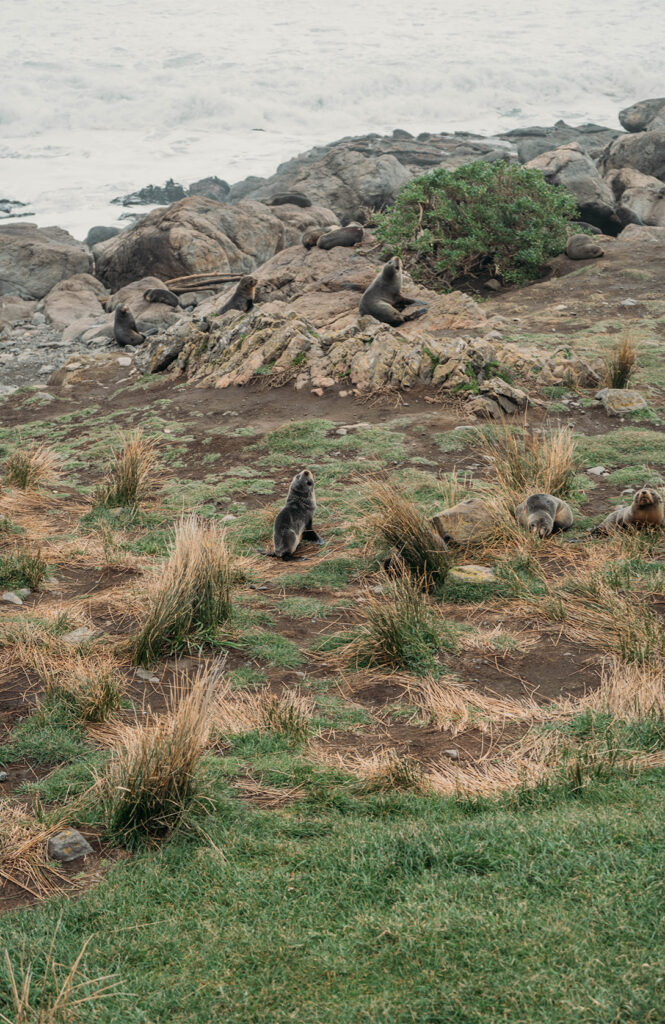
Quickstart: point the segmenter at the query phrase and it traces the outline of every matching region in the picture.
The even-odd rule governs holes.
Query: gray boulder
[[[230,185],[225,181],[215,176],[210,176],[192,183],[187,190],[188,196],[201,196],[221,202],[225,201],[230,191]]]
[[[615,233],[618,226],[614,213],[614,198],[610,188],[600,175],[593,160],[582,151],[578,143],[574,142],[542,154],[527,163],[527,167],[541,170],[548,184],[562,185],[573,194],[577,202],[582,218],[610,233]]]
[[[61,228],[51,227],[40,229],[33,225],[9,223],[0,225],[0,295],[11,294],[27,300],[42,299],[59,281],[77,274],[86,274],[92,272],[92,256],[85,246]]]
[[[50,858],[63,862],[68,862],[93,853],[92,847],[80,832],[72,828],[67,828],[50,837],[47,844],[47,851]]]
[[[78,274],[60,282],[52,288],[42,301],[39,308],[45,314],[47,321],[56,327],[65,328],[75,321],[83,318],[98,317],[103,314],[102,302],[107,293],[101,282],[89,274]]]
[[[500,138],[508,141],[516,146],[520,163],[527,163],[542,153],[548,152],[573,142],[577,143],[582,151],[595,160],[605,147],[618,136],[621,132],[591,123],[573,127],[560,120],[554,126],[544,127],[538,126],[514,129],[501,135]]]
[[[634,224],[652,226],[665,226],[665,184],[658,179],[631,168],[622,168],[609,171],[605,178],[613,193],[616,204],[616,214],[622,225]]]
[[[665,127],[643,132],[621,136],[604,149],[598,164],[603,173],[626,167],[634,169],[665,182]]]
[[[609,416],[622,416],[628,413],[641,410],[647,408],[647,401],[638,391],[629,389],[620,389],[604,388],[596,394],[596,399],[600,401]]]
[[[175,323],[182,315],[181,311],[162,303],[152,303],[144,299],[144,293],[150,289],[166,289],[164,281],[156,277],[145,277],[123,287],[113,294],[106,302],[106,309],[110,312],[114,312],[116,308],[124,303],[128,305],[136,321],[139,331],[145,332],[153,328],[164,329]]]
[[[655,98],[641,101],[621,111],[618,116],[620,123],[630,134],[659,128],[665,128],[665,98]]]
[[[108,226],[93,226],[88,232],[85,240],[85,244],[92,249],[94,245],[106,241],[120,233],[121,228]]]

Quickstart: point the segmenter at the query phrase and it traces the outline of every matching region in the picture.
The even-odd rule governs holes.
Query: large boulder
[[[47,321],[56,327],[65,328],[78,319],[99,317],[102,312],[102,303],[107,293],[101,282],[89,274],[78,274],[55,285],[41,302],[39,309],[45,314]]]
[[[283,249],[288,239],[295,240],[299,230],[284,221],[289,216],[282,207],[280,216],[261,203],[249,200],[240,202],[233,206],[198,196],[184,199],[167,208],[153,211],[133,227],[107,242],[95,247],[96,271],[99,278],[113,291],[146,276],[155,276],[163,280],[191,274],[211,272],[230,273],[248,273]],[[330,211],[312,207],[304,211],[291,207],[293,221],[302,221],[301,214],[307,214],[307,226],[329,223]]]
[[[85,246],[76,240],[66,231],[58,227],[38,228],[34,225],[9,223],[0,226],[0,295],[12,294],[28,300],[41,299],[60,281],[76,274],[86,274],[92,271],[92,256]]]
[[[621,136],[604,149],[599,162],[600,169],[605,173],[613,169],[618,169],[626,167],[632,168],[665,182],[665,127],[657,129]]]
[[[516,146],[520,163],[527,163],[542,153],[549,152],[559,147],[575,142],[583,152],[593,159],[598,158],[606,146],[622,133],[616,130],[590,123],[573,127],[560,120],[554,126],[546,127],[537,126],[525,128],[516,128],[499,136]]]
[[[125,286],[112,294],[105,304],[106,308],[109,312],[114,312],[119,305],[127,304],[135,318],[139,331],[145,332],[154,328],[161,330],[171,326],[181,317],[182,311],[163,303],[153,303],[144,299],[145,292],[152,289],[166,289],[164,281],[156,277],[152,276],[140,279]]]
[[[616,214],[622,225],[635,224],[654,226],[665,226],[665,184],[658,179],[630,168],[622,168],[609,171],[605,179],[612,190],[616,204]]]
[[[10,327],[20,322],[25,321],[30,319],[35,311],[37,306],[37,302],[23,299],[17,295],[7,294],[0,297],[0,331],[6,327]]]
[[[665,98],[655,98],[641,101],[621,111],[618,116],[621,124],[630,134],[658,128],[665,128]]]
[[[600,175],[593,160],[583,152],[576,141],[542,154],[527,163],[527,167],[541,170],[547,182],[554,185],[562,185],[573,194],[577,202],[581,217],[586,221],[610,233],[616,230],[618,225],[614,213],[614,199],[610,188]]]

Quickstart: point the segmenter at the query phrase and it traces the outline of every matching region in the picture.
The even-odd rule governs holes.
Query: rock
[[[116,359],[117,364],[123,367],[128,367],[132,365],[132,358],[128,356],[121,356]]]
[[[665,126],[651,131],[621,136],[604,149],[599,161],[599,166],[604,174],[613,169],[632,168],[665,182]]]
[[[143,668],[136,668],[135,675],[139,680],[149,682],[154,684],[160,681],[158,676]]]
[[[604,475],[608,472],[604,466],[597,466],[591,468],[587,470],[587,474],[595,476],[600,476]]]
[[[620,306],[628,308],[633,307],[638,305],[637,300],[630,298],[626,298],[628,299],[621,300],[619,303]]]
[[[344,436],[355,431],[369,429],[372,424],[365,422],[359,422],[359,423],[344,425],[340,426],[335,432],[337,435]]]
[[[186,192],[190,196],[202,196],[206,198],[221,202],[225,201],[230,191],[230,185],[225,181],[215,176],[211,176],[199,180],[191,184]]]
[[[476,497],[469,497],[451,507],[433,516],[430,521],[444,541],[454,543],[462,546],[471,542],[482,539],[490,534],[493,528],[493,524],[487,512],[487,506],[483,499]]]
[[[166,205],[171,204],[185,198],[185,191],[182,185],[176,183],[170,178],[163,187],[149,185],[133,193],[110,200],[114,204],[125,206],[161,204]]]
[[[665,227],[665,184],[654,177],[642,173],[631,168],[623,168],[608,171],[605,178],[613,192],[616,204],[616,214],[622,225],[635,224]]]
[[[31,318],[36,308],[36,302],[26,300],[14,294],[7,294],[3,296],[0,294],[0,332],[5,327],[10,327],[19,322],[27,320]]]
[[[459,751],[454,748],[451,748],[442,750],[442,755],[456,761],[459,759]]]
[[[165,280],[190,274],[208,272],[231,273],[247,273],[264,263],[284,247],[289,236],[295,243],[297,232],[287,221],[297,219],[300,224],[304,213],[308,224],[317,223],[317,215],[322,225],[328,224],[329,211],[323,214],[315,208],[305,211],[288,208],[269,209],[262,203],[246,200],[232,206],[202,197],[190,197],[167,208],[152,211],[137,224],[95,249],[97,275],[113,292],[150,274]]]
[[[656,98],[641,101],[621,111],[618,116],[620,122],[625,129],[631,133],[646,131],[655,128],[665,128],[665,98]]]
[[[616,130],[589,123],[574,127],[560,120],[554,126],[544,127],[516,128],[499,137],[516,145],[520,163],[527,163],[542,153],[551,151],[561,146],[576,142],[582,151],[595,160],[607,145],[622,133]]]
[[[76,830],[72,828],[67,828],[48,838],[47,849],[48,856],[61,862],[69,862],[93,853],[93,849],[85,838]]]
[[[614,214],[614,198],[611,190],[600,174],[593,160],[582,151],[578,143],[573,142],[555,150],[543,153],[526,164],[527,167],[541,170],[547,183],[562,185],[570,191],[576,199],[581,215],[584,219],[610,233],[616,233],[618,223]]]
[[[509,415],[525,409],[528,403],[528,395],[522,390],[514,387],[499,377],[494,377],[479,384],[480,396],[489,398],[498,404],[502,411]],[[487,362],[494,362],[493,358]]]
[[[5,771],[0,771],[0,783],[2,783],[6,782],[9,778],[9,774]]]
[[[0,595],[0,599],[2,602],[11,604],[19,606],[23,605],[23,601],[20,596],[16,593],[11,591],[6,591]]]
[[[155,328],[159,331],[163,331],[178,322],[182,315],[182,310],[160,303],[152,303],[144,299],[144,293],[150,289],[165,289],[166,285],[162,279],[152,276],[144,277],[121,288],[112,294],[106,302],[106,309],[110,312],[114,312],[117,307],[123,304],[128,305],[136,321],[139,331],[145,333]]]
[[[0,295],[16,295],[25,300],[42,299],[59,281],[77,274],[89,274],[92,270],[92,255],[82,243],[76,241],[68,232],[56,227],[39,229],[32,224],[0,224]]]
[[[489,567],[470,564],[455,566],[450,569],[447,578],[454,581],[465,583],[481,585],[496,582],[497,578],[494,570]]]
[[[89,640],[95,636],[96,632],[94,629],[84,626],[82,626],[61,636],[61,641],[69,645],[77,646]]]
[[[95,317],[88,316],[74,321],[67,326],[63,331],[61,339],[65,346],[75,345],[81,343],[99,342],[104,340],[112,341],[114,337],[113,328],[113,322],[114,318],[112,314],[106,314],[100,311]]]
[[[105,226],[93,226],[88,232],[84,243],[91,249],[96,245],[112,238],[119,234],[121,229],[117,227]]]
[[[609,416],[621,416],[631,412],[647,408],[648,404],[644,397],[637,391],[628,389],[619,389],[605,388],[597,393],[596,397],[602,404]]]
[[[40,306],[48,322],[59,328],[65,328],[75,321],[85,318],[98,318],[103,315],[102,302],[108,292],[96,278],[89,274],[77,274],[62,281],[55,285],[44,298]]]
[[[46,322],[46,318],[43,312],[35,312],[32,317],[31,322],[33,326],[43,326]]]

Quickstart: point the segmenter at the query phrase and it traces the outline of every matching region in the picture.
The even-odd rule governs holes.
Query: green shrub
[[[562,187],[547,185],[540,171],[501,162],[490,164],[478,161],[452,171],[439,169],[410,181],[401,190],[394,205],[383,215],[377,217],[377,234],[388,254],[399,254],[414,278],[431,287],[444,291],[462,277],[489,274],[507,283],[521,283],[538,277],[547,260],[563,251],[566,243],[568,221],[577,215],[576,199]]]

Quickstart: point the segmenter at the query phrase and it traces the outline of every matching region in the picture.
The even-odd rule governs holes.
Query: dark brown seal
[[[232,295],[222,307],[218,311],[219,315],[230,310],[237,310],[243,312],[247,312],[251,310],[254,304],[257,281],[255,277],[251,275],[245,275],[240,279],[235,290]]]
[[[600,245],[585,234],[574,234],[568,240],[566,246],[565,253],[570,259],[579,260],[598,258],[604,256],[604,251]]]
[[[364,230],[362,226],[356,222],[352,222],[344,227],[327,230],[318,237],[317,244],[318,248],[328,250],[338,246],[350,247],[362,242],[364,235]]]
[[[292,478],[285,505],[275,519],[273,529],[274,552],[261,552],[272,557],[288,560],[300,557],[294,553],[303,539],[322,545],[324,540],[313,530],[313,517],[316,507],[313,475],[310,470],[305,469]]]
[[[361,315],[370,315],[380,321],[394,326],[398,326],[423,315],[427,312],[427,305],[416,300],[407,298],[401,294],[402,282],[402,260],[396,256],[389,260],[363,295],[360,302],[359,311]],[[413,306],[417,307],[407,313],[402,312],[406,306]]]
[[[145,291],[143,297],[145,301],[152,303],[160,303],[168,305],[174,308],[178,308],[180,304],[178,296],[167,289],[154,288]]]
[[[542,538],[547,537],[553,533],[569,529],[573,522],[573,512],[569,505],[561,499],[549,494],[538,493],[530,496],[516,508],[516,517],[521,526]]]
[[[273,206],[290,204],[304,208],[312,207],[312,202],[307,196],[300,192],[278,193],[266,201],[268,205]]]
[[[663,523],[664,517],[663,502],[660,493],[654,489],[645,486],[636,492],[631,505],[619,507],[609,514],[591,533],[598,535],[609,534],[621,529],[640,528],[647,526],[661,527]]]
[[[139,332],[133,316],[127,305],[124,303],[116,308],[114,322],[114,337],[116,341],[120,346],[124,347],[128,345],[135,346],[142,344],[145,340],[145,336]]]

